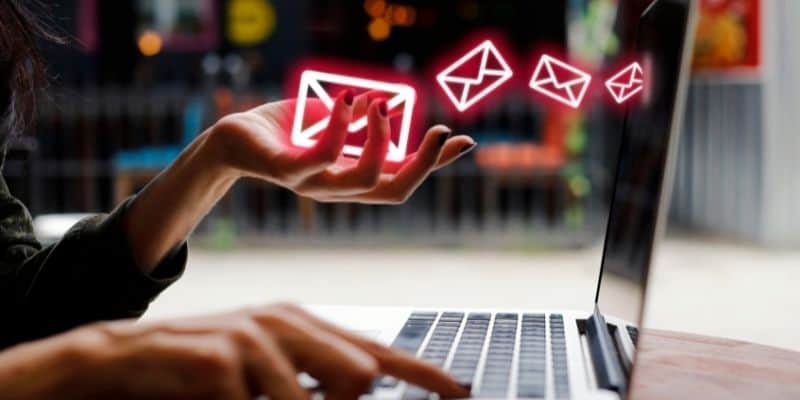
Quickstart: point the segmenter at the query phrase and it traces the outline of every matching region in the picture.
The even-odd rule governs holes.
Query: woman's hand
[[[395,376],[436,392],[445,397],[467,397],[468,391],[439,369],[406,354],[353,334],[318,319],[295,305],[275,305],[209,317],[136,324],[128,321],[95,324],[56,337],[10,349],[0,357],[0,382],[5,398],[32,398],[35,394],[47,398],[99,398],[218,399],[249,400],[263,394],[274,400],[307,399],[311,396],[297,381],[298,372],[305,372],[317,379],[329,399],[354,399],[368,391],[374,379],[383,374]],[[46,354],[62,354],[60,363],[31,364],[37,354],[37,346],[48,348]],[[37,379],[49,384],[50,390],[34,391]],[[8,365],[16,358],[20,365]]]
[[[418,151],[399,163],[385,162],[390,140],[390,119],[385,100],[372,92],[355,98],[351,92],[345,91],[335,99],[328,128],[320,134],[317,144],[308,150],[291,145],[288,130],[291,125],[296,102],[292,100],[270,103],[246,112],[226,116],[213,127],[207,145],[215,148],[226,165],[243,175],[260,178],[287,188],[301,195],[325,202],[357,202],[375,204],[395,204],[404,202],[432,171],[452,162],[473,148],[476,143],[467,136],[453,136],[447,127],[437,125],[428,131]],[[348,132],[347,125],[365,113],[368,119],[367,138],[362,156],[358,159],[343,156],[342,152]],[[319,100],[309,99],[307,106],[307,117],[318,121],[329,112]]]
[[[418,151],[397,164],[385,161],[390,139],[390,125],[385,100],[373,92],[354,98],[351,92],[344,92],[335,100],[329,125],[313,148],[303,149],[291,145],[289,129],[296,102],[292,100],[270,103],[246,112],[226,116],[202,134],[182,152],[176,161],[143,189],[131,204],[125,216],[125,228],[136,263],[145,273],[150,273],[168,252],[184,241],[198,223],[241,176],[255,177],[287,188],[303,196],[326,202],[357,202],[373,204],[395,204],[404,202],[431,172],[452,162],[473,148],[476,143],[466,135],[452,137],[449,128],[437,125],[427,132]],[[362,156],[358,159],[341,156],[351,120],[366,115],[368,119],[367,138]],[[330,113],[319,100],[310,100],[307,109],[310,118],[321,119]]]

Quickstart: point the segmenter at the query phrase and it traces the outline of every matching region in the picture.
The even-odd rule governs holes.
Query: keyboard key
[[[450,372],[461,385],[471,385],[474,379],[488,329],[490,317],[489,313],[471,313],[467,318],[466,322],[450,366]]]
[[[569,376],[567,360],[566,346],[566,342],[564,330],[563,317],[559,314],[552,314],[550,317],[550,329],[552,366],[554,382],[554,392],[556,398],[569,398],[570,394],[569,385]]]
[[[427,390],[414,385],[409,385],[406,389],[402,396],[403,400],[427,400],[430,394]]]
[[[518,374],[517,397],[524,398],[541,398],[545,396],[546,388],[546,345],[545,314],[524,314],[522,318],[520,337],[520,345],[518,367]]]
[[[637,345],[638,339],[638,329],[635,327],[631,326],[627,326],[626,329],[635,347]]]
[[[513,313],[499,313],[496,314],[488,349],[479,391],[476,397],[505,397],[508,391],[514,353],[514,348],[516,339],[518,315]]]
[[[448,356],[464,316],[464,313],[446,312],[440,317],[420,358],[438,366],[443,366]]]
[[[443,366],[447,358],[461,324],[464,317],[464,313],[454,312],[446,312],[441,315],[434,328],[430,338],[423,351],[421,357],[422,359],[439,366]],[[428,391],[417,386],[409,385],[403,394],[403,400],[421,400],[426,399],[431,395]]]
[[[393,342],[391,346],[415,355],[417,354],[437,316],[437,312],[412,312],[404,325]],[[389,377],[378,377],[372,387],[393,388],[399,383],[396,379]]]

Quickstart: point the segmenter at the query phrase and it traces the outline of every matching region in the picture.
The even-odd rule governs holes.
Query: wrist
[[[205,171],[211,176],[211,180],[218,182],[233,182],[244,176],[240,169],[235,167],[231,155],[231,149],[225,137],[227,134],[225,130],[220,129],[215,125],[205,131],[198,139],[198,148],[195,154],[194,161],[201,166],[198,170]]]

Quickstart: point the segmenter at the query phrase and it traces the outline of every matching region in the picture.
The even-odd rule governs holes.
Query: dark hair
[[[38,0],[0,0],[0,62],[0,138],[4,140],[11,136],[22,132],[32,119],[35,111],[36,97],[47,85],[46,65],[37,48],[37,40],[42,39],[59,43],[65,42],[49,28],[48,21],[40,16],[48,15],[46,8]]]

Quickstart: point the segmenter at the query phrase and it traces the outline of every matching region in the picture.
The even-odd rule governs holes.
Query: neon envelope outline
[[[416,90],[407,84],[391,83],[313,70],[304,70],[301,76],[291,136],[292,144],[303,147],[312,147],[317,141],[313,138],[323,131],[328,125],[330,121],[330,115],[314,123],[304,129],[303,123],[309,91],[313,91],[328,110],[332,110],[334,103],[333,97],[325,91],[321,83],[330,83],[348,87],[352,87],[383,92],[392,95],[387,101],[387,108],[391,110],[403,104],[398,142],[390,141],[387,157],[390,161],[402,161],[406,156],[411,128],[414,107],[416,102]],[[367,124],[367,116],[363,116],[347,125],[349,133],[353,133],[365,128]],[[346,144],[343,150],[344,155],[359,156],[363,153],[363,147]]]
[[[582,102],[589,88],[592,78],[589,74],[575,67],[546,54],[541,57],[534,72],[529,85],[531,89],[559,102],[573,108],[578,108]],[[578,77],[564,82],[560,82],[554,70],[553,65],[554,65],[573,74]],[[565,93],[560,93],[552,91],[543,85],[552,84],[555,88],[563,91]],[[577,84],[582,86],[577,94],[574,88]],[[547,72],[547,76],[543,78],[541,76],[543,72]]]
[[[485,40],[468,52],[438,74],[436,79],[446,95],[459,112],[463,112],[483,99],[507,81],[513,77],[513,71],[505,59],[491,40]],[[451,76],[454,71],[478,55],[480,52],[481,62],[475,77]],[[470,96],[470,88],[474,85],[482,83],[488,77],[497,77],[496,81],[473,96]],[[501,69],[487,68],[490,54],[499,65]],[[448,84],[458,84],[464,86],[461,93],[457,96]]]
[[[616,102],[621,104],[631,98],[644,89],[644,75],[642,67],[638,62],[634,62],[606,81],[606,87]]]

